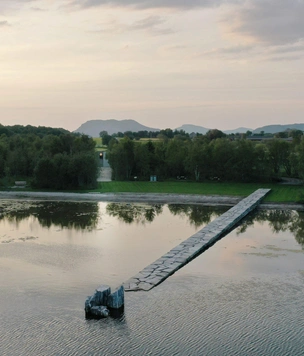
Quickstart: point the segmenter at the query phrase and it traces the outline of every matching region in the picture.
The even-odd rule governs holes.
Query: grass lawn
[[[260,188],[270,188],[271,191],[264,200],[266,202],[299,202],[304,200],[304,186],[281,185],[279,184],[237,183],[218,183],[210,182],[206,183],[186,182],[177,182],[173,181],[161,182],[134,182],[115,181],[111,182],[100,182],[98,189],[93,191],[102,193],[111,192],[115,193],[124,192],[153,193],[165,193],[188,194],[217,195],[246,196]]]
[[[98,137],[97,138],[93,138],[94,142],[96,143],[95,150],[96,151],[107,150],[107,146],[103,145],[102,142],[102,138]]]
[[[153,142],[157,142],[162,141],[158,138],[140,138],[139,142],[143,143],[147,143],[149,141]]]

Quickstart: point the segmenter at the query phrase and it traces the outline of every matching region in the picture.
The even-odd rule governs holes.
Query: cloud
[[[275,46],[277,47],[272,48],[271,52],[274,53],[286,53],[301,52],[303,51],[304,53],[304,43],[298,43],[293,45],[279,46]]]
[[[96,33],[105,33],[118,34],[126,32],[139,31],[143,31],[148,32],[153,35],[163,35],[170,34],[174,32],[171,28],[161,27],[166,23],[165,19],[160,16],[149,16],[142,19],[136,21],[131,24],[124,24],[113,21],[106,23],[101,25],[102,29],[95,31],[90,31]]]
[[[22,4],[26,4],[37,1],[38,0],[0,0],[0,13],[6,13],[6,12],[18,9]]]
[[[234,3],[242,1],[240,0],[70,0],[69,3],[70,5],[75,6],[82,8],[87,8],[105,5],[112,6],[126,7],[130,7],[142,9],[161,8],[180,8],[185,9],[201,7],[216,7],[228,3]]]
[[[212,57],[216,57],[223,58],[221,57],[233,58],[237,58],[241,55],[248,55],[249,51],[250,53],[254,50],[254,46],[250,45],[238,45],[236,46],[232,46],[220,48],[210,49],[212,50],[204,51],[202,54],[203,57],[208,57],[208,56]]]
[[[129,29],[134,30],[141,30],[146,29],[153,28],[158,25],[163,24],[165,20],[159,16],[150,16],[143,19],[139,20],[135,22],[131,25],[130,24]]]
[[[143,30],[147,30],[153,33],[154,34],[169,34],[174,32],[172,29],[159,27],[165,23],[165,19],[159,16],[149,16],[141,20],[139,20],[130,25],[126,27],[126,30],[132,31]]]
[[[241,6],[235,7],[225,19],[229,27],[231,32],[243,36],[252,38],[257,42],[273,45],[282,45],[295,43],[304,38],[304,0],[249,0]]]
[[[31,10],[38,12],[45,12],[46,10],[42,8],[36,7],[31,7]]]
[[[234,59],[241,60],[243,59],[248,60],[275,61],[273,62],[293,61],[303,59],[304,53],[304,45],[302,42],[301,44],[278,46],[249,45],[242,45],[230,46],[221,48],[217,48],[202,52],[200,55],[200,57],[208,58],[209,57],[213,59],[216,58],[221,59],[236,60]]]
[[[303,60],[303,56],[297,55],[299,56],[296,55],[292,56],[285,56],[271,57],[266,60],[277,62],[282,62],[299,60]]]
[[[0,21],[0,27],[6,27],[11,26],[8,21],[3,20],[5,21]]]

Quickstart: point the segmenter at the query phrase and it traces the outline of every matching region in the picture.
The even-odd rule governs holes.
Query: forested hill
[[[37,188],[64,189],[71,189],[95,187],[98,170],[98,165],[95,150],[95,142],[86,135],[74,134],[62,129],[56,129],[48,127],[43,127],[23,126],[19,125],[13,126],[4,126],[0,125],[0,186],[9,187],[13,185],[15,180],[23,180],[27,181],[27,185]]]
[[[0,136],[3,134],[9,137],[10,136],[17,134],[25,135],[28,134],[33,134],[38,136],[41,137],[48,135],[53,135],[58,136],[63,134],[67,134],[70,132],[69,131],[62,128],[56,128],[41,126],[36,127],[34,126],[29,125],[25,126],[19,125],[8,126],[4,126],[0,124]]]
[[[88,121],[83,124],[76,130],[74,132],[78,133],[82,133],[88,135],[92,137],[98,137],[101,131],[106,131],[110,135],[114,134],[114,133],[130,131],[132,132],[145,131],[159,131],[159,129],[153,128],[148,127],[140,124],[134,120],[114,120],[92,120]]]

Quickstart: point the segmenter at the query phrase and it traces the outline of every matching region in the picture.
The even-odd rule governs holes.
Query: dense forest
[[[73,134],[66,130],[46,127],[20,126],[4,126],[0,125],[0,182],[5,186],[9,185],[16,180],[25,180],[32,186],[38,188],[63,189],[73,189],[96,186],[96,179],[98,171],[98,165],[95,152],[95,143],[92,139],[85,135]]]
[[[156,175],[158,180],[175,179],[185,179],[199,181],[211,180],[222,181],[249,182],[261,182],[278,181],[283,177],[304,178],[304,139],[302,131],[296,131],[279,133],[271,137],[261,134],[257,141],[251,133],[227,135],[218,130],[211,130],[204,135],[196,134],[187,134],[181,130],[166,129],[156,133],[146,132],[135,133],[129,132],[117,135],[109,135],[105,132],[100,133],[104,143],[108,146],[107,156],[112,169],[112,179],[117,180],[149,180],[151,175]],[[74,134],[62,129],[46,127],[20,126],[0,126],[0,185],[9,186],[16,180],[26,180],[33,188],[62,189],[93,188],[97,183],[98,165],[94,140],[86,135]]]
[[[261,138],[257,141],[250,139],[250,133],[246,135],[232,135],[228,136],[218,130],[211,130],[205,135],[190,135],[179,132],[175,133],[170,130],[167,136],[165,131],[158,135],[158,140],[136,141],[128,135],[118,139],[113,137],[109,140],[108,159],[113,171],[113,180],[129,180],[133,179],[146,180],[152,175],[156,175],[161,180],[173,178],[183,179],[185,178],[197,181],[210,180],[245,182],[279,181],[281,177],[289,177],[304,178],[304,141],[302,131],[278,134],[273,137]]]

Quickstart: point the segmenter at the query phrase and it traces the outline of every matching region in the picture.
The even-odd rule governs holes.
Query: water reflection
[[[157,204],[153,205],[133,204],[127,204],[109,203],[106,208],[107,213],[111,216],[116,217],[120,220],[128,224],[136,223],[139,224],[151,223],[155,218],[163,212],[163,205]],[[208,224],[212,218],[223,214],[226,210],[225,208],[211,207],[192,205],[168,204],[168,208],[171,214],[175,216],[180,216],[189,220],[189,223],[197,228],[204,224]]]
[[[63,202],[34,202],[24,201],[18,202],[12,201],[14,202],[1,202],[0,206],[1,212],[0,220],[5,218],[8,221],[17,225],[23,220],[27,219],[31,216],[35,216],[39,222],[41,226],[49,228],[53,225],[63,228],[72,228],[78,230],[88,229],[91,230],[97,227],[99,216],[99,212],[98,203],[90,202],[91,203]]]
[[[16,224],[32,216],[36,218],[42,227],[50,228],[52,225],[77,230],[93,230],[97,228],[102,215],[97,202],[55,202],[51,201],[47,202],[27,201],[0,201],[0,220],[6,220]],[[237,234],[245,233],[248,228],[253,226],[255,222],[264,223],[268,223],[273,233],[286,232],[292,233],[299,244],[304,248],[304,212],[299,212],[291,210],[258,210],[248,215],[237,229]],[[164,205],[158,204],[150,205],[146,204],[110,203],[106,207],[106,212],[109,216],[114,217],[127,224],[141,224],[152,223],[156,217],[162,214]],[[219,207],[210,207],[194,205],[169,204],[168,209],[172,215],[181,217],[188,221],[190,225],[199,228],[204,224],[208,224],[213,218],[219,216],[225,212],[227,208]]]
[[[135,204],[127,204],[113,203],[109,203],[106,208],[106,212],[111,216],[118,218],[119,220],[129,224],[135,223],[140,224],[144,224],[147,222],[152,222],[156,216],[161,214],[163,211],[163,206],[160,204],[151,205]]]
[[[299,212],[291,210],[258,210],[248,215],[248,216],[237,229],[237,234],[245,233],[248,228],[249,227],[253,226],[255,222],[263,223],[267,222],[271,229],[273,233],[285,232],[289,232],[293,234],[297,242],[304,248],[304,212]]]
[[[213,207],[209,207],[194,205],[169,204],[168,206],[169,210],[174,216],[178,215],[183,216],[188,218],[191,225],[198,227],[204,224],[208,224],[211,221],[212,217],[217,217],[224,213],[226,210],[225,208]]]

